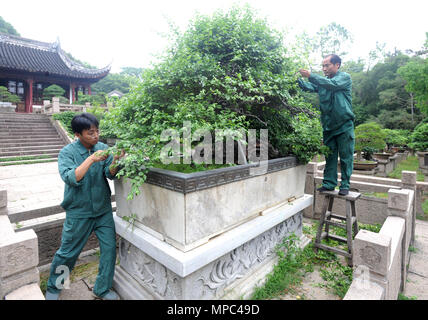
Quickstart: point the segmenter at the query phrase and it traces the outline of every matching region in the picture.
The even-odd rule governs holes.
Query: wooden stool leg
[[[352,213],[352,217],[355,217],[355,222],[353,226],[354,237],[358,234],[359,230],[356,214],[355,203],[355,201],[352,201],[351,204]]]
[[[318,249],[316,246],[317,243],[318,245],[321,241],[321,237],[324,223],[325,223],[325,217],[329,202],[330,197],[329,196],[325,196],[322,209],[321,214],[319,221],[319,224],[316,237],[315,244],[314,248],[316,253],[318,253]]]
[[[334,197],[329,197],[330,199],[329,198],[328,208],[326,214],[329,212],[330,213],[326,220],[329,221],[331,220],[331,215],[334,199]],[[330,225],[327,222],[325,228],[325,229],[327,237],[328,239]]]
[[[349,266],[352,266],[352,255],[353,251],[352,240],[353,242],[352,235],[352,230],[353,226],[352,219],[352,214],[351,201],[347,200],[345,206],[346,204],[346,222],[347,240],[348,252],[351,254],[351,258],[348,258],[347,261]]]

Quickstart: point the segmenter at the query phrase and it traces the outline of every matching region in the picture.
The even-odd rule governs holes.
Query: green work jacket
[[[298,79],[299,86],[302,90],[310,92],[317,92],[319,96],[321,115],[321,122],[324,132],[337,134],[344,130],[344,126],[349,128],[349,123],[353,121],[355,117],[352,108],[352,98],[351,94],[352,88],[352,81],[350,75],[344,72],[338,71],[333,78],[328,78],[312,73],[308,79],[310,82]]]
[[[61,205],[65,210],[68,217],[75,218],[87,218],[96,217],[112,211],[111,200],[111,192],[110,187],[106,178],[113,179],[109,169],[113,159],[111,155],[103,161],[93,163],[87,172],[81,180],[76,182],[75,169],[82,164],[89,155],[99,150],[103,150],[108,147],[106,144],[99,142],[89,152],[81,143],[79,139],[64,147],[60,152],[58,158],[58,166],[60,175],[65,184],[64,195],[64,199]]]

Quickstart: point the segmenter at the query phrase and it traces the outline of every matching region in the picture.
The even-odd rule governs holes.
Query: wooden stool
[[[359,193],[350,191],[348,195],[344,196],[339,195],[337,190],[332,191],[326,191],[319,193],[325,195],[325,199],[323,205],[318,229],[314,245],[316,252],[320,249],[328,250],[346,257],[348,265],[352,267],[353,247],[353,237],[355,237],[358,232],[358,226],[355,207],[355,201],[362,195]],[[341,216],[332,214],[332,209],[335,198],[341,198],[346,200],[346,216]],[[327,238],[342,242],[347,243],[348,251],[347,251],[321,244],[321,239],[329,239]],[[345,238],[337,235],[329,234],[329,226],[331,225],[343,228],[347,231],[347,237]],[[341,220],[340,222],[330,220],[332,219]],[[322,230],[325,225],[325,231]]]

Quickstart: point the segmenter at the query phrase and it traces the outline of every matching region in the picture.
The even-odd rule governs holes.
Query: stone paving
[[[0,189],[7,189],[8,205],[9,212],[18,212],[58,205],[62,201],[64,184],[58,173],[57,162],[46,163],[19,165],[0,167]],[[403,294],[409,298],[415,298],[419,300],[428,300],[428,270],[426,267],[428,264],[428,222],[416,220],[416,237],[414,245],[411,249],[411,255],[406,288]],[[94,281],[94,274],[83,273],[71,283],[70,289],[63,292],[60,296],[61,300],[93,300],[90,289],[93,285]],[[90,255],[82,255],[77,264],[78,265],[90,264],[98,259],[97,255],[93,253]],[[45,265],[41,273],[47,270],[50,267]],[[113,192],[114,188],[113,182],[109,181]],[[324,296],[319,299],[329,299]],[[314,295],[311,299],[318,299]]]

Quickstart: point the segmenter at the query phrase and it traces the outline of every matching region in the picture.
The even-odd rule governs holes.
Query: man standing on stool
[[[98,121],[94,115],[87,113],[83,113],[73,117],[71,124],[73,131],[78,139],[64,147],[60,152],[58,159],[59,174],[65,183],[64,199],[61,205],[66,210],[66,218],[63,226],[61,246],[54,256],[47,285],[46,300],[57,300],[66,278],[73,268],[78,257],[93,230],[99,241],[100,249],[100,258],[98,275],[93,290],[94,295],[105,300],[118,300],[117,294],[111,290],[116,260],[116,235],[111,203],[111,191],[106,178],[113,179],[118,170],[114,165],[119,158],[124,156],[124,152],[119,156],[104,155],[102,150],[109,147],[99,141]]]
[[[323,59],[322,69],[326,78],[303,69],[299,71],[303,77],[308,78],[309,82],[298,78],[298,84],[303,91],[318,92],[321,112],[321,122],[323,130],[323,143],[330,148],[331,152],[326,159],[326,163],[324,171],[324,177],[322,186],[316,190],[320,192],[334,190],[337,185],[337,165],[338,155],[340,156],[341,174],[341,184],[339,192],[340,196],[349,194],[350,179],[353,169],[353,157],[355,140],[354,131],[354,115],[352,111],[352,99],[351,95],[352,87],[352,81],[349,74],[339,71],[341,64],[341,58],[334,54],[330,54]]]

